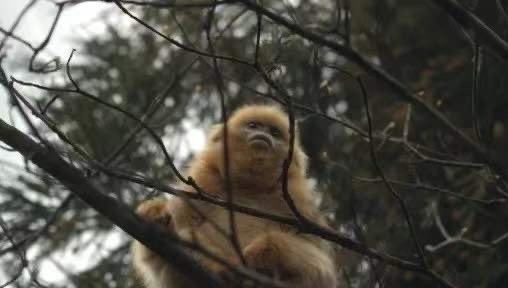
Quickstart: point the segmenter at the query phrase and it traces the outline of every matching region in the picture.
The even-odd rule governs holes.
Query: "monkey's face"
[[[230,164],[230,174],[234,182],[242,186],[250,186],[264,184],[269,187],[274,187],[282,172],[282,165],[284,160],[287,156],[288,146],[286,131],[283,130],[285,126],[256,117],[245,117],[242,121],[232,122],[228,129]]]
[[[279,123],[262,118],[245,116],[242,121],[232,122],[228,133],[231,161],[238,169],[243,169],[236,172],[242,172],[251,173],[269,170],[279,169],[282,165],[283,160],[287,157],[288,144],[286,127],[283,122]]]
[[[287,115],[279,109],[273,106],[263,105],[253,105],[241,108],[234,113],[228,121],[228,148],[230,175],[235,185],[263,188],[259,185],[274,187],[281,178],[283,163],[287,157],[289,146],[289,125]],[[224,131],[223,125],[218,125],[212,130],[210,140],[213,144],[211,145],[214,157],[220,172],[224,177],[224,153],[223,149]],[[304,173],[305,157],[296,140],[294,147],[293,160],[289,171],[290,177],[297,171]]]
[[[246,145],[254,152],[258,150],[263,151],[270,153],[270,151],[275,154],[279,154],[287,145],[286,141],[280,128],[272,124],[262,122],[256,119],[242,123],[243,127],[241,129],[242,133],[241,137],[246,141]]]

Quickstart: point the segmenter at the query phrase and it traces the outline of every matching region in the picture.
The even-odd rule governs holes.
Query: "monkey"
[[[227,235],[219,230],[229,231],[228,209],[201,201],[173,197],[169,199],[154,199],[143,202],[137,209],[137,214],[146,220],[155,222],[187,241],[193,241],[234,265],[243,265],[298,288],[333,288],[337,285],[335,263],[331,246],[318,237],[298,233],[295,228],[266,219],[235,212],[235,230],[243,258],[239,256]],[[265,104],[250,104],[235,110],[227,121],[227,137],[225,141],[225,124],[214,125],[209,134],[205,149],[197,154],[190,162],[186,172],[205,193],[225,199],[228,187],[236,203],[279,215],[291,216],[292,212],[283,198],[282,183],[283,162],[288,156],[290,144],[289,119],[279,106]],[[136,240],[132,246],[133,267],[147,288],[170,288],[193,287],[189,277],[176,272],[171,265]],[[306,218],[319,224],[327,225],[315,202],[315,196],[306,175],[306,157],[299,142],[296,130],[291,161],[287,173],[287,190],[298,211]],[[211,271],[223,275],[227,268],[196,252],[191,254],[195,259]],[[228,141],[228,173],[226,173],[224,142]],[[186,184],[178,183],[177,187],[185,190]],[[229,175],[229,186],[227,182],[226,175]]]

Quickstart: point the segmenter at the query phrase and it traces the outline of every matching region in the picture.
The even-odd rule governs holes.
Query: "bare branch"
[[[392,194],[397,201],[402,211],[410,232],[411,237],[414,244],[422,265],[429,273],[430,275],[442,285],[446,287],[456,287],[434,272],[427,261],[425,254],[416,232],[413,222],[406,205],[401,196],[388,181],[378,163],[372,136],[369,136],[369,142],[370,152],[372,163],[383,181],[386,187]],[[372,135],[372,124],[367,93],[363,84],[362,79],[358,76],[358,81],[362,90],[368,125],[369,135]]]
[[[143,221],[123,204],[109,196],[87,180],[80,171],[67,163],[55,152],[39,145],[15,128],[0,120],[0,139],[5,143],[15,149],[35,164],[58,180],[76,195],[126,232],[165,259],[175,264],[176,269],[191,274],[196,283],[209,287],[219,287],[220,281],[216,276],[205,270],[198,263],[183,252],[176,244],[179,240],[174,236],[163,231],[154,224]]]
[[[469,28],[473,29],[481,38],[501,56],[506,59],[508,58],[508,43],[501,38],[501,37],[488,27],[484,22],[471,12],[466,9],[454,0],[432,0],[435,4],[444,10],[453,18],[462,25]]]
[[[329,48],[353,62],[365,70],[368,74],[385,83],[404,100],[413,104],[424,111],[433,118],[438,120],[445,129],[463,142],[473,151],[488,163],[504,178],[508,177],[506,169],[501,162],[491,156],[487,150],[479,144],[472,140],[462,131],[441,113],[429,104],[409,91],[401,82],[388,73],[372,63],[354,50],[319,35],[291,22],[279,15],[252,1],[246,0],[237,0],[250,9],[265,16],[280,25],[285,27],[295,34],[316,44],[324,46]]]
[[[8,31],[4,30],[5,29],[0,28],[0,31],[5,34],[5,36],[0,42],[0,51],[1,51],[7,41],[10,36],[14,39],[23,43],[29,47],[33,49],[33,47],[27,42],[20,38],[13,35],[14,32],[17,27],[26,14],[33,6],[37,1],[38,0],[31,0],[31,1],[27,3],[15,20]]]
[[[226,195],[226,200],[228,204],[229,234],[230,232],[229,239],[234,249],[242,264],[246,266],[246,261],[241,248],[237,232],[237,228],[235,214],[231,204],[234,203],[233,193],[231,184],[229,144],[228,129],[228,112],[226,108],[226,101],[224,91],[224,82],[218,64],[217,57],[212,57],[213,63],[213,70],[216,86],[219,93],[221,110],[221,118],[223,125],[223,144],[224,153],[223,151],[225,175],[224,184]],[[211,35],[212,25],[215,13],[216,6],[213,6],[208,13],[208,19],[206,25],[206,33],[208,44],[208,50],[211,55],[216,55],[213,41]]]
[[[426,245],[425,249],[430,252],[435,252],[440,249],[451,244],[460,243],[473,247],[483,249],[487,249],[492,248],[496,246],[508,238],[508,232],[487,243],[484,243],[476,241],[465,239],[464,236],[468,231],[468,227],[463,227],[460,232],[453,236],[449,233],[442,223],[441,218],[438,212],[437,205],[434,201],[432,204],[432,212],[437,226],[442,235],[445,239],[444,241],[435,245]]]

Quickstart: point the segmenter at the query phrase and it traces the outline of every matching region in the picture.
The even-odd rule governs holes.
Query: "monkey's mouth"
[[[254,147],[256,148],[260,148],[267,149],[272,147],[272,143],[270,138],[267,136],[263,134],[256,134],[251,137],[248,140],[249,145]]]

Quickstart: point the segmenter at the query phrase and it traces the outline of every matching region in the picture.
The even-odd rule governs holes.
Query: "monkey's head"
[[[256,187],[275,187],[282,174],[283,161],[287,158],[290,138],[288,116],[278,107],[270,105],[248,105],[237,110],[232,114],[227,123],[228,133],[228,147],[230,174],[233,184],[237,186]],[[223,148],[224,132],[224,124],[215,127],[210,135],[209,144],[215,151],[216,159],[220,173],[224,177],[224,152]],[[298,136],[296,133],[292,158],[288,177],[305,177],[306,159],[298,141]]]

